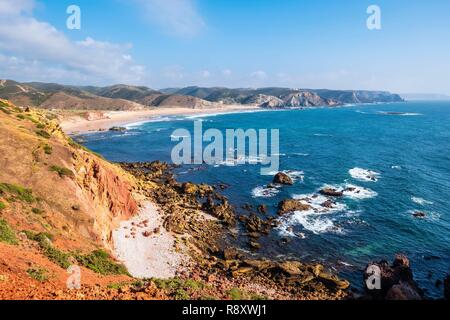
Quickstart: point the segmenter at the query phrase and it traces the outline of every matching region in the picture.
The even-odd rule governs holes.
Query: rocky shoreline
[[[214,284],[218,294],[228,287],[238,287],[254,291],[269,299],[320,300],[362,299],[377,300],[417,300],[425,298],[424,293],[415,282],[408,258],[398,254],[391,265],[387,261],[371,262],[361,273],[361,279],[365,288],[363,292],[354,292],[348,281],[339,277],[322,264],[290,260],[278,260],[263,258],[255,258],[260,247],[258,240],[268,234],[277,224],[275,217],[266,217],[267,207],[260,205],[256,207],[246,205],[242,208],[247,213],[239,215],[238,211],[220,191],[228,187],[224,185],[209,186],[205,184],[181,183],[176,180],[173,172],[174,166],[157,161],[150,163],[121,163],[122,168],[134,175],[139,182],[138,191],[143,193],[161,207],[164,217],[164,227],[178,236],[177,249],[181,251],[187,251],[192,259],[189,266],[179,273],[179,278],[199,280]],[[284,215],[294,211],[309,210],[309,206],[297,200],[287,199],[278,204],[278,215]],[[381,288],[370,288],[368,279],[375,265],[380,269]],[[246,237],[247,248],[236,248],[232,240],[239,236]],[[274,184],[290,184],[288,177],[279,172],[274,178]],[[321,190],[331,197],[339,196],[335,190]],[[239,235],[237,229],[244,230]]]
[[[213,279],[220,288],[228,285],[241,286],[248,284],[258,288],[259,293],[269,298],[294,299],[344,299],[349,297],[349,282],[329,273],[322,264],[309,264],[298,261],[277,261],[266,259],[256,259],[246,250],[230,247],[228,240],[237,236],[236,227],[244,227],[250,250],[259,249],[258,239],[269,231],[275,224],[273,218],[261,219],[254,213],[238,216],[236,210],[218,190],[226,186],[213,186],[177,182],[170,165],[158,161],[150,163],[121,163],[122,167],[136,177],[139,182],[137,191],[144,194],[158,205],[164,213],[164,227],[178,236],[177,246],[178,250],[187,250],[192,258],[192,266],[179,274],[181,278],[188,279],[202,279],[210,284]],[[265,206],[261,206],[256,209],[263,213]]]

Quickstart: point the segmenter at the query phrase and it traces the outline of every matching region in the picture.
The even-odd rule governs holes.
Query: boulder
[[[322,207],[331,209],[331,207],[332,209],[335,203],[331,200],[328,200],[324,202],[321,205]]]
[[[273,179],[273,183],[277,184],[288,185],[293,185],[294,183],[291,177],[288,175],[282,172],[280,172],[276,174]]]
[[[291,199],[287,199],[282,201],[278,204],[278,213],[279,215],[283,215],[290,212],[299,211],[306,211],[311,209],[311,205],[305,204],[297,200]]]
[[[286,261],[278,264],[279,267],[282,271],[290,276],[302,275],[304,271],[304,267],[302,263],[297,261]]]
[[[350,283],[346,280],[342,280],[337,277],[337,276],[330,274],[326,272],[321,272],[318,277],[326,286],[337,289],[343,290],[347,289],[350,285]]]

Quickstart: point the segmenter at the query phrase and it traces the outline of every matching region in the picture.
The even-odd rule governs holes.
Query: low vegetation
[[[0,195],[8,194],[12,197],[11,200],[16,200],[23,201],[28,203],[32,203],[36,200],[32,193],[32,190],[17,185],[5,183],[0,183]]]
[[[186,300],[190,299],[190,293],[200,290],[205,288],[206,286],[203,282],[197,281],[190,279],[184,280],[177,278],[170,279],[151,279],[159,289],[165,290],[167,295],[171,296],[174,300]]]
[[[39,215],[44,213],[44,210],[43,210],[39,208],[32,208],[31,212],[35,214],[39,214]]]
[[[233,288],[227,292],[227,294],[231,300],[267,300],[267,298],[258,294],[253,293],[244,291],[238,288]]]
[[[76,149],[80,149],[90,153],[102,159],[104,159],[104,157],[100,154],[91,150],[88,148],[78,143],[72,139],[73,138],[68,137],[68,144],[72,147]]]
[[[74,174],[70,169],[54,165],[50,167],[50,171],[58,173],[58,174],[61,178],[68,177],[73,178],[74,176]]]
[[[6,243],[8,244],[15,245],[19,244],[17,239],[14,231],[6,221],[2,219],[0,219],[0,242]]]
[[[51,155],[53,153],[53,149],[51,145],[47,144],[46,143],[43,147],[44,153],[48,155]]]
[[[85,255],[75,255],[75,258],[79,264],[97,273],[104,275],[113,275],[128,274],[128,272],[124,266],[120,264],[113,262],[109,254],[102,250],[96,250],[89,254]]]
[[[40,130],[36,131],[36,133],[37,135],[46,139],[49,139],[51,136],[47,131],[43,130]]]
[[[6,204],[0,201],[0,211],[1,211],[6,208]]]
[[[44,281],[48,280],[49,276],[48,277],[48,272],[46,269],[38,267],[32,267],[27,270],[28,275],[32,278],[40,282],[44,282]]]
[[[24,231],[28,239],[38,242],[44,255],[51,261],[63,268],[66,269],[72,265],[72,260],[76,260],[78,264],[87,268],[97,273],[104,275],[118,275],[123,274],[128,275],[128,272],[124,266],[113,261],[108,253],[102,250],[97,250],[88,254],[72,253],[64,252],[54,247],[52,243],[53,236],[47,233],[37,233],[30,231]]]

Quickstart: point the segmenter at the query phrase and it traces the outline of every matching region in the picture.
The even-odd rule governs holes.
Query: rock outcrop
[[[291,199],[287,199],[282,201],[278,204],[278,214],[280,215],[284,215],[284,214],[296,211],[306,211],[311,209],[311,205],[305,204],[297,200]]]
[[[368,264],[364,273],[364,280],[367,296],[374,299],[399,300],[418,300],[422,299],[423,293],[414,280],[412,269],[411,269],[409,260],[406,256],[398,254],[391,265],[385,260]]]
[[[273,179],[273,183],[277,184],[288,185],[293,185],[294,183],[291,177],[288,175],[282,172],[280,172],[276,174]]]

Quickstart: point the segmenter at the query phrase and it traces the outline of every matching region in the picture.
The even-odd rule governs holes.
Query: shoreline
[[[158,121],[158,118],[167,117],[184,116],[194,118],[198,118],[210,115],[219,115],[236,113],[257,112],[268,112],[328,108],[325,106],[321,106],[305,108],[305,107],[282,109],[278,109],[262,108],[256,105],[224,105],[221,107],[215,107],[203,109],[195,109],[183,107],[176,107],[150,108],[145,110],[131,111],[112,111],[90,110],[68,111],[70,110],[58,110],[57,112],[60,118],[59,122],[62,129],[66,134],[71,135],[94,133],[100,131],[106,131],[113,127],[124,127],[131,126],[153,121]],[[345,104],[333,108],[342,108],[375,105],[379,103],[359,103],[355,104]]]
[[[168,108],[152,109],[137,111],[81,111],[77,113],[70,113],[60,112],[59,115],[61,117],[60,124],[63,131],[68,135],[85,134],[108,130],[112,127],[117,126],[125,126],[139,123],[143,123],[153,121],[160,117],[175,116],[188,116],[199,117],[218,114],[224,114],[265,111],[266,110],[257,106],[249,105],[227,105],[229,106],[218,108],[201,109],[181,108]]]

